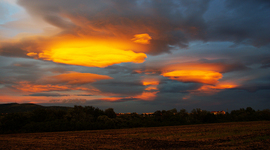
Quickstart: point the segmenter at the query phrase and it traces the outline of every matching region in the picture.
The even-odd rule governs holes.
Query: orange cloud
[[[145,89],[147,91],[157,90],[159,89],[155,86],[150,86]]]
[[[143,85],[146,86],[147,86],[141,95],[138,95],[133,98],[135,98],[143,100],[154,100],[156,96],[156,95],[159,91],[158,90],[157,85],[159,85],[159,79],[155,78],[146,78],[142,80]]]
[[[144,91],[142,94],[134,97],[135,98],[143,100],[149,100],[150,101],[155,99],[156,95],[158,92],[159,91],[154,92],[150,92]]]
[[[54,85],[48,84],[44,85],[40,85],[30,84],[32,83],[25,81],[21,81],[23,82],[19,82],[18,85],[12,86],[15,88],[24,92],[37,92],[54,91],[60,91],[69,90],[70,88],[66,86]]]
[[[215,87],[212,88],[215,89],[227,89],[236,88],[238,85],[234,83],[226,82],[222,82],[218,83]]]
[[[98,100],[111,101],[117,101],[125,99],[134,99],[143,100],[150,101],[155,99],[156,95],[158,92],[159,91],[152,92],[148,91],[144,91],[142,94],[134,96],[128,97],[109,97],[100,99]]]
[[[163,72],[167,72],[175,70],[204,70],[209,71],[209,70],[213,71],[220,72],[224,71],[226,66],[225,64],[215,63],[210,63],[212,64],[208,63],[182,63],[180,64],[175,64],[169,65],[163,68]]]
[[[205,70],[176,70],[174,71],[168,72],[161,74],[165,77],[167,77],[173,80],[176,80],[182,82],[194,82],[208,84],[213,84],[218,83],[218,80],[222,78],[222,74],[218,72]]]
[[[110,97],[106,98],[103,98],[98,100],[109,101],[118,101],[124,98],[122,97]]]
[[[38,53],[31,52],[26,54],[28,55],[26,56],[34,57],[38,55]]]
[[[236,88],[238,85],[234,83],[230,82],[221,82],[215,85],[204,85],[199,88],[200,89],[190,91],[191,93],[198,94],[206,94],[211,95],[216,93],[220,91],[220,90],[229,89]]]
[[[41,79],[36,82],[38,83],[31,83],[27,81],[23,81],[18,83],[19,84],[12,86],[15,88],[21,91],[26,92],[38,92],[57,91],[76,90],[91,91],[96,92],[100,92],[99,90],[91,86],[85,87],[74,86],[74,84],[78,84],[78,85],[96,82],[96,81],[108,79],[114,79],[110,77],[105,75],[101,75],[89,73],[69,72],[69,73],[57,75],[55,76],[48,76]]]
[[[131,39],[133,42],[141,44],[150,44],[150,40],[153,39],[146,33],[142,34],[135,34],[133,39]]]
[[[159,83],[159,81],[151,80],[147,80],[149,81],[143,81],[143,85],[147,86],[148,85],[158,85]]]
[[[86,37],[60,36],[62,37],[57,37],[52,40],[45,43],[40,43],[40,47],[43,46],[43,48],[39,48],[38,52],[35,48],[28,47],[24,49],[28,51],[27,55],[34,58],[46,60],[51,61],[58,63],[62,63],[71,65],[75,65],[91,67],[99,67],[103,68],[115,64],[132,62],[133,63],[143,63],[147,57],[145,53],[138,53],[134,52],[134,49],[138,49],[135,46],[130,44],[130,43],[120,39],[116,40],[105,38]]]
[[[46,80],[48,80],[52,79],[54,82],[70,84],[83,84],[95,82],[99,80],[112,79],[114,79],[113,78],[106,75],[101,75],[89,73],[69,72],[71,73],[62,74],[54,76],[48,77],[50,78]]]
[[[145,86],[152,85],[159,85],[159,79],[156,77],[144,77],[141,82],[143,82],[141,83]]]
[[[12,95],[0,95],[0,102],[3,103],[8,103],[12,102],[21,103],[45,103],[49,102],[49,99],[51,98],[44,98],[40,99],[38,96],[38,98],[31,96],[24,96],[18,95],[20,96]]]
[[[58,85],[46,84],[42,85],[40,84],[35,84],[25,81],[21,81],[23,82],[19,82],[18,85],[14,85],[13,87],[21,91],[26,92],[33,92],[31,93],[40,92],[57,91],[75,90],[85,90],[85,91],[89,90],[89,88],[79,87],[72,87],[68,85]]]

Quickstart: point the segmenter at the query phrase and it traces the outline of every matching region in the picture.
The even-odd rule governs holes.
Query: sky
[[[157,110],[184,109],[190,111],[195,108],[211,111],[223,110],[228,111],[249,107],[257,110],[269,109],[270,101],[270,1],[266,0],[166,0],[134,0],[130,1],[122,0],[28,0],[0,0],[0,103],[34,103],[46,106],[72,106],[76,105],[97,107],[101,109],[114,108],[115,112],[153,112]]]

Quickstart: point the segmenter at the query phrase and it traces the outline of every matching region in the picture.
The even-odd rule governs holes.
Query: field
[[[86,131],[55,132],[45,133],[33,133],[11,134],[4,134],[0,135],[0,149],[138,149],[142,150],[143,149],[147,150],[152,149],[269,149],[270,145],[270,121],[259,121],[257,122],[248,122],[226,123],[195,125],[174,126],[164,127],[137,128],[129,129],[98,130]]]

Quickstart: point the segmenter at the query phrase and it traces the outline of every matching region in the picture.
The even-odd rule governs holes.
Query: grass
[[[270,146],[270,121],[260,121],[256,122],[219,123],[215,124],[190,125],[178,126],[160,127],[138,128],[126,129],[104,130],[80,131],[61,132],[39,133],[9,134],[0,135],[0,149],[143,149],[211,149],[268,149]]]

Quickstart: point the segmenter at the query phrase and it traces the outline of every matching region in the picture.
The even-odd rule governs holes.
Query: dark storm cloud
[[[208,21],[206,23],[208,28],[207,31],[208,32],[207,36],[209,40],[229,41],[234,42],[237,44],[243,43],[244,44],[251,44],[254,46],[259,47],[270,43],[270,37],[269,39],[270,32],[269,28],[270,24],[270,1],[264,0],[260,0],[256,1],[252,0],[227,0],[223,2],[221,1],[214,1],[210,7],[209,11],[206,15]]]
[[[214,0],[208,0],[202,1],[198,0],[180,1],[148,1],[144,0],[130,1],[117,1],[113,0],[105,1],[83,0],[74,1],[70,0],[19,0],[18,3],[26,9],[33,17],[41,19],[52,25],[62,29],[62,34],[87,35],[103,37],[113,37],[131,39],[135,34],[148,33],[152,38],[151,43],[148,47],[147,53],[152,54],[158,54],[163,52],[167,52],[176,47],[185,48],[189,46],[189,42],[198,40],[207,41],[230,41],[236,43],[250,44],[259,47],[270,43],[270,31],[268,28],[270,25],[270,6],[269,1],[237,1],[231,0],[222,1]],[[32,46],[32,49],[41,49],[34,46],[45,39],[39,39],[35,41],[32,40],[13,43],[1,43],[0,54],[6,56],[13,56],[26,57],[26,51],[24,47]]]
[[[218,59],[210,60],[206,59],[202,59],[197,62],[200,64],[204,64],[215,65],[220,66],[221,70],[221,73],[236,71],[239,71],[249,69],[248,67],[238,60],[222,59]]]
[[[264,68],[266,69],[270,67],[270,55],[268,54],[264,54],[266,55],[257,55],[256,57],[252,56],[247,56],[243,58],[242,59],[243,62],[249,65],[256,64],[262,65],[259,67]]]
[[[198,83],[183,83],[175,81],[168,81],[163,84],[161,84],[158,86],[160,93],[191,93],[188,91],[192,90],[196,90],[197,89],[202,85]]]
[[[270,2],[261,0],[171,0],[167,1],[149,0],[49,0],[18,0],[18,4],[23,7],[31,16],[34,22],[42,26],[37,27],[42,32],[29,36],[23,33],[11,39],[0,40],[0,94],[20,95],[26,99],[31,98],[35,99],[42,98],[53,103],[72,105],[77,103],[82,105],[93,104],[106,108],[111,107],[119,109],[119,112],[128,111],[154,111],[160,109],[184,108],[191,109],[196,108],[217,110],[227,108],[237,108],[258,104],[257,108],[266,108],[269,98],[270,80],[269,76],[270,60],[269,55],[270,37]],[[125,44],[129,46],[120,49],[146,53],[147,57],[144,62],[136,63],[117,63],[113,65],[107,65],[102,68],[59,64],[51,59],[39,57],[50,53],[59,46],[72,45],[76,40],[90,42],[97,40],[101,44],[110,47],[114,40],[121,46]],[[215,71],[220,74],[220,78],[214,79],[217,83],[213,85],[202,83],[192,83],[196,80],[187,81],[164,77],[163,73],[176,70],[193,70],[191,69]],[[69,78],[62,82],[60,74],[66,74],[70,71],[80,73],[89,73],[110,76],[111,80],[101,80],[93,83],[88,81],[87,84],[67,84],[79,79]],[[147,45],[133,42],[134,35],[146,33],[152,38]],[[222,89],[222,85],[228,83],[234,85],[231,89]],[[143,82],[152,79],[157,82],[143,85]],[[69,99],[61,99],[67,92],[71,92]],[[13,21],[13,25],[20,28],[20,22]],[[59,81],[52,82],[51,78],[59,76]],[[256,103],[256,97],[267,102]],[[8,22],[0,26],[8,29]],[[16,88],[26,92],[15,93]],[[145,97],[150,96],[154,97],[148,101]],[[75,57],[77,53],[73,53],[68,56]],[[49,28],[42,33],[43,27]],[[32,91],[31,87],[40,89]],[[82,49],[82,56],[86,55]],[[0,7],[0,18],[2,13]],[[63,46],[63,51],[67,50]],[[35,60],[41,59],[49,61]]]
[[[236,88],[238,89],[245,90],[249,92],[256,92],[260,90],[269,90],[270,88],[270,80],[269,71],[267,72],[263,75],[261,75],[252,80],[247,81],[240,86]],[[263,74],[259,72],[258,72],[258,74]],[[264,70],[263,68],[262,70]]]
[[[66,103],[79,104],[83,104],[88,100],[84,99],[54,99],[49,101],[52,103]]]
[[[137,94],[141,93],[144,89],[145,88],[139,80],[133,79],[129,79],[124,77],[120,78],[122,77],[118,78],[117,80],[117,78],[112,81],[102,81],[95,83],[91,84],[103,92],[107,93],[124,94]]]
[[[208,7],[209,0],[201,1],[196,0],[188,1],[145,1],[141,0],[133,1],[116,1],[112,0],[108,1],[97,1],[81,0],[77,1],[57,0],[59,1],[49,0],[45,1],[39,0],[19,0],[17,3],[26,8],[27,11],[35,17],[42,18],[47,22],[64,30],[63,33],[84,34],[98,35],[117,36],[115,37],[125,36],[131,39],[135,34],[142,33],[148,33],[152,38],[149,53],[155,54],[168,51],[170,49],[169,45],[173,45],[179,47],[187,47],[190,40],[201,39],[204,35],[206,26],[203,19],[203,15]]]
[[[269,83],[265,84],[258,84],[248,85],[244,85],[240,87],[238,87],[238,89],[247,90],[245,91],[251,92],[255,92],[261,90],[269,90],[270,88]]]
[[[70,95],[55,93],[32,93],[34,94],[30,94],[26,96],[40,96],[53,97],[57,97],[66,96],[70,96]]]

